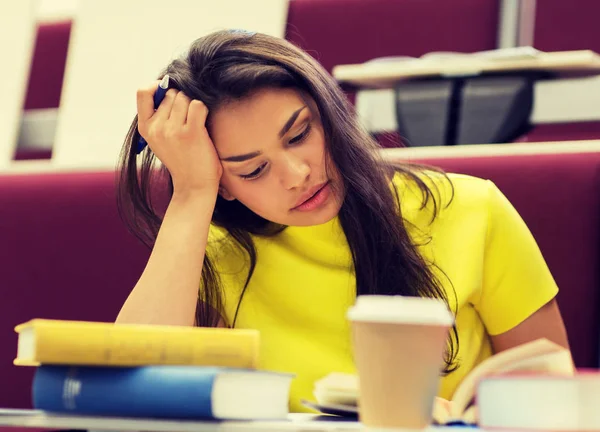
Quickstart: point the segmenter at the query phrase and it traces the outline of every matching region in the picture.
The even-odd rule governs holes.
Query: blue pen
[[[154,105],[154,109],[157,109],[164,98],[168,89],[169,83],[169,76],[166,74],[160,82],[158,87],[153,97]],[[137,148],[136,153],[139,154],[143,151],[147,144],[146,140],[140,136]]]

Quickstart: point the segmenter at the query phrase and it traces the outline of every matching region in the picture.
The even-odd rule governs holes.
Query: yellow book
[[[260,341],[259,331],[246,329],[210,328],[105,323],[107,322],[94,322],[35,319],[14,327],[19,336],[17,354],[14,364],[21,366],[37,366],[43,364],[106,366],[182,365],[232,367],[258,369]]]

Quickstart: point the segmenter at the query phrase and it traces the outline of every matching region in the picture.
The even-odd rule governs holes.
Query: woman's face
[[[337,215],[341,206],[343,193],[339,174],[333,166],[326,167],[326,151],[323,129],[317,109],[312,100],[291,89],[264,89],[245,99],[227,104],[214,113],[211,122],[211,136],[222,164],[221,195],[226,199],[236,199],[261,217],[276,223],[291,226],[305,226],[325,223]]]

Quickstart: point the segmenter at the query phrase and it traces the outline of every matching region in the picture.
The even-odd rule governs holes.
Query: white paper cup
[[[360,386],[359,399],[360,420],[366,426],[373,428],[423,429],[431,424],[433,406],[439,386],[449,330],[455,319],[443,300],[415,297],[391,296],[360,296],[355,304],[347,313],[352,326],[353,348]]]

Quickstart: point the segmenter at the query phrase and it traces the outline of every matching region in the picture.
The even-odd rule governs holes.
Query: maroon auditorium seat
[[[546,0],[536,2],[535,26],[534,31],[534,47],[543,51],[592,50],[600,54],[600,28],[597,23],[597,17],[600,12],[600,3],[596,0],[572,0],[568,2],[561,0]],[[583,140],[600,138],[600,121],[595,122],[539,125],[518,141],[541,142],[552,140]]]
[[[447,51],[472,52],[496,48],[499,0],[457,0],[450,2],[435,0],[290,0],[286,38],[303,48],[320,61],[327,70],[331,71],[334,65],[363,62],[377,57],[402,55],[419,56],[431,51]]]
[[[35,109],[58,108],[60,100],[71,28],[71,21],[60,21],[62,22],[42,23],[38,25],[32,63],[30,71],[30,77],[27,89],[24,110]]]
[[[597,23],[597,17],[600,12],[600,2],[593,0],[572,0],[568,2],[561,0],[543,0],[536,3],[534,38],[534,46],[538,49],[545,51],[563,51],[588,49],[600,53],[600,29]]]
[[[37,32],[24,105],[24,110],[59,108],[71,28],[71,20],[57,22],[41,23],[37,26]],[[14,160],[51,159],[52,149],[37,149],[19,148],[14,156]]]
[[[117,214],[113,181],[114,173],[0,175],[0,246],[2,311],[0,320],[0,407],[29,407],[32,368],[18,368],[11,365],[16,353],[17,339],[12,327],[33,317],[103,321],[114,321],[121,306],[143,269],[149,253],[126,230]]]
[[[512,155],[488,157],[442,158],[429,158],[422,161],[442,168],[447,171],[467,174],[492,180],[513,204],[530,228],[560,289],[558,299],[569,335],[575,363],[579,367],[598,367],[600,325],[600,152],[591,153]]]

